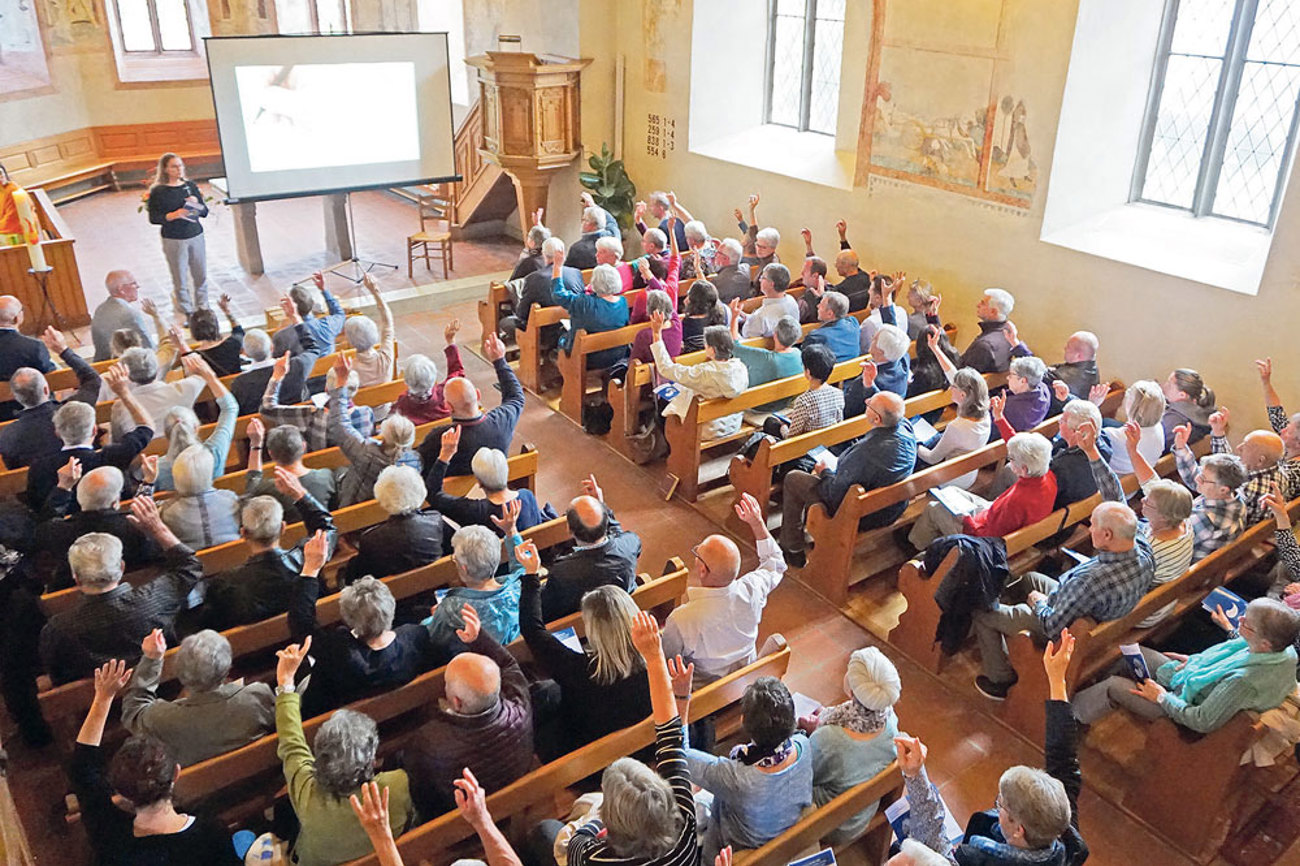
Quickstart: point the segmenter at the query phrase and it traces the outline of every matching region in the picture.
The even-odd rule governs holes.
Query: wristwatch
[[[291,694],[296,692],[296,685],[292,683],[286,686],[277,685],[275,689],[275,695],[278,696],[281,694]]]

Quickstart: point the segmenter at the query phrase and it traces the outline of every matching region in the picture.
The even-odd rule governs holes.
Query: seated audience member
[[[196,309],[190,317],[189,330],[197,345],[194,349],[216,372],[218,376],[234,375],[240,372],[242,364],[241,349],[245,332],[230,312],[230,295],[222,294],[219,304],[231,327],[230,335],[222,339],[219,320],[214,312],[207,308]]]
[[[346,318],[345,311],[325,285],[323,273],[315,272],[312,277],[316,292],[306,285],[296,284],[290,289],[288,296],[281,300],[281,307],[288,314],[291,324],[278,330],[273,336],[273,355],[280,356],[287,352],[293,355],[307,349],[300,338],[300,333],[304,332],[310,335],[315,345],[323,355],[333,351],[336,339],[343,330]],[[326,305],[327,314],[322,316],[315,313],[318,293]],[[297,318],[301,318],[300,327],[293,323]]]
[[[953,369],[957,369],[956,363],[960,356],[940,326],[928,325],[916,342],[916,358],[910,362],[911,372],[911,380],[907,390],[906,398],[911,398],[945,388],[950,384],[945,374],[946,366],[939,361],[940,354],[950,363]],[[934,417],[926,416],[929,421],[937,420],[938,415]]]
[[[859,255],[850,247],[845,235],[848,226],[844,220],[839,220],[836,225],[840,235],[840,249],[834,260],[835,270],[841,281],[833,285],[834,289],[848,298],[850,311],[855,312],[868,308],[872,280],[869,274],[861,269]]]
[[[760,198],[758,193],[748,196],[749,216],[749,224],[745,223],[739,209],[734,212],[744,239],[745,264],[756,265],[761,271],[769,265],[780,261],[776,251],[780,243],[780,233],[776,228],[768,227],[760,229],[756,219],[756,208]]]
[[[276,712],[277,753],[282,762],[290,802],[301,826],[292,848],[292,860],[302,866],[339,864],[369,855],[372,845],[349,804],[349,797],[370,780],[387,789],[391,833],[399,836],[415,820],[406,772],[399,770],[378,773],[374,772],[379,739],[376,722],[365,714],[345,709],[334,712],[319,729],[310,748],[302,728],[301,696],[295,690],[295,675],[312,644],[310,638],[301,645],[293,644],[278,652]]]
[[[297,477],[278,466],[275,471],[275,480],[281,494],[293,500],[302,518],[306,532],[303,539],[290,549],[282,549],[279,545],[285,527],[283,510],[277,500],[269,496],[255,496],[243,504],[240,533],[247,545],[249,554],[244,564],[212,577],[203,606],[204,623],[207,627],[220,630],[269,618],[287,610],[302,568],[304,545],[319,531],[325,532],[332,546],[337,537],[331,514],[305,490]]]
[[[1057,381],[1063,383],[1070,394],[1079,399],[1089,399],[1093,388],[1101,384],[1096,361],[1099,344],[1097,336],[1090,331],[1077,331],[1068,338],[1063,351],[1064,362],[1048,366],[1045,380],[1053,390],[1053,402],[1048,414],[1058,414],[1064,401],[1056,386]],[[1014,324],[1008,323],[1007,340],[1014,342],[1012,356],[1029,354],[1028,348],[1018,341]]]
[[[46,344],[40,340],[21,334],[18,330],[23,320],[24,312],[21,300],[11,295],[0,296],[0,381],[9,381],[18,369],[31,368],[43,373],[52,372],[55,368]],[[5,410],[3,420],[7,420],[17,414],[19,407],[12,400],[0,405]]]
[[[1140,650],[1152,678],[1136,683],[1117,669],[1112,676],[1079,692],[1074,699],[1074,714],[1079,721],[1090,725],[1119,706],[1145,719],[1167,717],[1182,726],[1203,734],[1219,729],[1241,710],[1265,711],[1277,707],[1295,691],[1297,655],[1294,645],[1300,633],[1300,618],[1284,603],[1275,599],[1258,598],[1249,603],[1236,631],[1229,639],[1193,656],[1160,652],[1143,646]]]
[[[1246,506],[1243,529],[1267,517],[1268,509],[1263,500],[1275,484],[1280,484],[1283,479],[1281,463],[1285,455],[1285,446],[1281,436],[1270,430],[1255,430],[1246,435],[1235,450],[1248,474],[1237,494]],[[1211,435],[1211,449],[1213,454],[1231,454],[1233,450],[1227,439],[1227,432],[1229,424],[1229,410],[1225,407],[1210,415]]]
[[[76,739],[69,775],[80,810],[80,818],[98,862],[107,864],[184,863],[238,866],[244,861],[237,855],[228,828],[215,817],[178,813],[173,804],[173,787],[179,771],[178,756],[154,736],[132,736],[108,759],[101,744],[114,697],[125,687],[130,676],[125,661],[109,661],[94,672],[95,686],[92,703]],[[122,809],[114,799],[125,801]]]
[[[239,415],[256,414],[259,410],[266,387],[273,370],[275,359],[271,354],[271,338],[263,329],[254,328],[246,331],[241,345],[242,354],[250,360],[243,370],[228,386],[238,402]],[[295,393],[301,399],[303,388],[303,380],[297,382],[297,392],[293,390],[293,383],[286,383],[282,386],[287,396]],[[298,366],[298,371],[304,375],[311,373]]]
[[[524,405],[523,389],[513,371],[505,360],[505,347],[498,337],[491,335],[483,340],[484,358],[494,365],[501,394],[501,404],[485,413],[480,410],[481,395],[469,379],[462,376],[446,380],[444,384],[445,397],[452,410],[452,423],[461,430],[460,448],[448,463],[447,475],[465,475],[470,473],[472,456],[481,448],[493,448],[509,454],[515,428]],[[442,430],[436,429],[427,434],[418,449],[423,467],[433,467],[441,445]]]
[[[8,381],[19,410],[13,421],[0,428],[0,456],[6,469],[16,469],[30,465],[36,458],[56,453],[61,445],[53,424],[53,415],[64,403],[74,401],[94,405],[97,401],[102,382],[99,374],[76,353],[69,348],[63,335],[52,327],[48,327],[42,336],[44,343],[77,375],[78,389],[64,401],[55,400],[44,374],[35,368],[21,367],[14,371]]]
[[[319,574],[329,556],[326,535],[318,532],[305,548],[302,574],[297,584],[288,611],[290,634],[298,641],[310,636],[313,644],[311,675],[303,686],[302,707],[308,718],[352,702],[370,694],[397,689],[422,673],[446,662],[454,651],[449,647],[435,647],[425,626],[415,623],[393,627],[397,602],[385,582],[369,575],[343,589],[339,598],[340,623],[322,628],[317,623],[316,604],[320,594]]]
[[[373,487],[374,498],[388,516],[386,520],[362,531],[356,540],[357,554],[348,564],[348,581],[353,581],[365,575],[384,577],[405,572],[433,562],[444,555],[444,525],[441,514],[436,510],[423,508],[427,493],[425,482],[416,469],[410,466],[389,466],[382,470]]]
[[[563,285],[558,261],[552,267],[552,292],[557,304],[569,311],[570,329],[560,336],[559,347],[569,353],[572,349],[574,335],[581,330],[591,334],[620,328],[629,324],[630,311],[626,299],[621,296],[622,286],[617,270],[610,265],[598,265],[592,274],[591,283],[592,294],[571,292]],[[627,347],[613,347],[588,355],[588,369],[604,369],[624,359],[628,352]]]
[[[1190,566],[1194,550],[1193,537],[1187,523],[1192,511],[1192,498],[1188,490],[1176,482],[1158,477],[1140,451],[1142,432],[1135,421],[1129,421],[1121,431],[1126,435],[1124,449],[1134,455],[1131,460],[1143,494],[1137,532],[1152,546],[1154,569],[1151,589],[1183,575]],[[1080,429],[1080,447],[1088,457],[1096,483],[1104,499],[1114,502],[1125,503],[1126,499],[1118,476],[1112,466],[1107,464],[1096,447],[1096,432],[1089,424]],[[1163,620],[1176,606],[1172,603],[1139,622],[1137,628],[1151,628]]]
[[[313,403],[291,404],[283,403],[281,397],[281,383],[288,380],[289,370],[304,356],[291,357],[286,353],[276,361],[260,406],[260,415],[267,426],[293,425],[303,433],[308,451],[317,451],[340,444],[330,436],[330,415],[328,406],[320,407]],[[330,368],[325,378],[326,391],[331,393],[339,389],[342,403],[341,407],[350,420],[350,426],[364,436],[369,436],[374,430],[374,414],[371,407],[354,405],[352,398],[359,387],[359,378],[353,371],[347,374],[343,382],[339,383],[340,369],[336,364]]]
[[[769,350],[762,347],[744,345],[739,334],[739,300],[731,303],[730,329],[733,357],[740,360],[746,369],[748,377],[748,387],[755,387],[802,373],[803,367],[801,351],[798,344],[803,334],[797,319],[787,316],[778,320],[772,334],[773,348]],[[750,414],[759,415],[783,410],[791,403],[788,398],[749,409]]]
[[[838,362],[850,360],[859,355],[858,339],[860,327],[858,321],[849,314],[848,298],[837,291],[824,291],[818,306],[818,320],[821,324],[804,338],[804,345],[824,344],[831,348]]]
[[[603,237],[618,237],[620,233],[616,221],[608,212],[592,203],[583,209],[581,220],[581,237],[570,246],[566,257],[563,261],[563,265],[579,270],[593,269],[597,264],[596,255],[597,241]]]
[[[159,508],[162,519],[184,544],[198,551],[238,539],[240,534],[240,502],[238,494],[228,489],[216,488],[213,483],[213,455],[201,445],[194,445],[181,452],[173,464],[173,480],[176,495],[163,502]]]
[[[216,631],[204,630],[183,639],[174,658],[176,675],[185,693],[175,701],[157,698],[167,644],[161,629],[155,629],[141,641],[142,654],[122,701],[122,723],[133,735],[158,737],[176,757],[176,761],[184,767],[239,748],[275,730],[274,693],[266,683],[227,682],[232,660],[230,641]]]
[[[417,426],[450,417],[452,410],[445,397],[446,382],[439,383],[436,364],[425,355],[416,354],[408,357],[405,366],[404,379],[408,390],[393,403],[392,411],[407,417]],[[461,324],[457,318],[443,330],[446,339],[445,356],[447,367],[447,380],[465,375],[455,338]]]
[[[443,433],[442,447],[437,462],[431,467],[428,477],[431,487],[428,493],[430,503],[439,512],[460,526],[473,525],[491,526],[502,517],[506,504],[518,501],[521,508],[518,520],[521,529],[527,529],[540,523],[545,519],[532,491],[527,489],[515,491],[509,487],[509,463],[504,453],[495,449],[481,448],[473,457],[471,469],[483,496],[457,496],[444,492],[443,485],[448,462],[459,447],[460,429],[452,427]]]
[[[976,679],[976,689],[993,700],[1003,700],[1019,678],[1009,661],[1004,637],[1026,631],[1035,637],[1056,640],[1060,633],[1082,615],[1100,623],[1123,617],[1138,603],[1152,583],[1155,564],[1150,542],[1137,533],[1137,515],[1124,503],[1102,502],[1093,510],[1090,523],[1091,542],[1096,555],[1054,579],[1037,572],[1029,572],[1012,588],[1020,603],[1001,603],[993,610],[975,610],[973,620],[983,671]]]
[[[781,429],[782,438],[788,438],[828,427],[841,422],[844,416],[844,396],[840,389],[827,383],[835,367],[835,357],[827,346],[805,346],[800,354],[805,376],[808,381],[808,389],[795,398],[788,412],[789,424]]]
[[[1279,466],[1283,477],[1282,492],[1287,501],[1300,496],[1300,414],[1289,417],[1272,383],[1273,363],[1271,357],[1255,361],[1264,391],[1266,408],[1270,423],[1274,431],[1280,435],[1285,447],[1285,455]],[[0,449],[3,449],[4,433],[0,431]]]
[[[1141,433],[1138,449],[1148,465],[1154,466],[1165,451],[1163,429],[1160,422],[1165,410],[1165,399],[1159,384],[1151,380],[1139,380],[1126,390],[1123,407],[1126,420],[1136,423]],[[1106,427],[1101,431],[1111,442],[1110,466],[1118,474],[1125,474],[1135,470],[1129,457],[1124,428]],[[1096,385],[1090,396],[1099,406],[1104,397],[1103,389],[1108,390],[1107,385]],[[1063,404],[1074,398],[1068,391],[1065,398],[1058,401]],[[1063,383],[1055,386],[1059,392],[1067,389]]]
[[[191,408],[174,407],[162,418],[164,435],[168,440],[168,449],[159,461],[155,489],[165,491],[174,489],[172,467],[176,458],[187,448],[197,445],[209,451],[213,459],[213,481],[225,473],[238,416],[238,406],[236,400],[211,366],[202,357],[187,363],[187,369],[194,369],[215,398],[218,409],[218,417],[215,427],[205,440],[199,438],[200,421]],[[194,315],[197,316],[205,310],[196,310]]]
[[[1275,524],[1274,540],[1278,561],[1270,575],[1272,583],[1267,592],[1268,597],[1282,599],[1294,610],[1300,610],[1300,542],[1296,538],[1287,509],[1288,502],[1279,484],[1266,496],[1264,501],[1272,513]]]
[[[959,365],[972,367],[982,373],[1007,372],[1011,358],[1011,346],[1005,333],[1008,318],[1014,306],[1014,297],[1003,289],[986,289],[976,307],[976,314],[979,320],[980,333],[960,356]],[[936,303],[927,314],[929,324],[939,325]]]
[[[740,575],[741,555],[736,543],[724,535],[710,535],[692,550],[695,559],[684,603],[675,608],[666,621],[663,632],[664,651],[670,656],[680,656],[693,665],[701,681],[710,682],[754,661],[759,624],[769,596],[779,585],[786,568],[779,546],[768,530],[760,506],[752,495],[744,494],[735,508],[736,516],[749,526],[755,537],[759,562],[756,569]]]
[[[534,762],[532,714],[529,683],[514,656],[475,622],[473,605],[464,604],[466,626],[456,634],[467,644],[447,665],[444,680],[444,699],[430,708],[430,717],[406,744],[401,763],[408,774],[415,808],[422,817],[435,818],[454,808],[454,782],[468,770],[486,789],[496,792],[528,773]]]
[[[742,316],[742,337],[747,338],[771,336],[778,321],[785,316],[799,319],[799,310],[798,303],[786,293],[790,283],[790,272],[783,264],[769,264],[760,271],[758,283],[762,298],[762,302],[758,309],[747,315]]]
[[[533,224],[526,235],[524,247],[521,251],[508,280],[513,281],[523,279],[529,274],[543,267],[542,248],[543,243],[552,236],[551,231],[540,221],[544,209],[540,208],[533,215]]]
[[[989,440],[991,425],[989,417],[990,401],[985,378],[972,368],[965,367],[953,372],[949,394],[956,407],[956,415],[934,439],[917,445],[918,469],[968,454],[985,446]],[[976,479],[979,470],[972,471],[944,485],[968,490]]]
[[[170,409],[177,407],[192,409],[197,398],[204,390],[206,383],[200,372],[199,358],[191,356],[182,357],[182,364],[187,374],[185,378],[172,382],[162,381],[157,359],[151,350],[140,348],[133,348],[124,353],[119,362],[129,380],[131,393],[150,418],[161,421]],[[112,441],[119,442],[139,424],[119,396],[119,400],[113,405],[111,415]],[[164,434],[160,424],[152,431],[155,438]]]
[[[897,326],[906,333],[908,321],[905,309],[894,302],[895,293],[905,283],[905,274],[900,271],[891,276],[880,274],[870,278],[869,300],[870,314],[862,321],[859,343],[862,352],[866,353],[879,329],[886,324]]]
[[[353,368],[358,374],[361,388],[392,381],[396,348],[395,331],[391,308],[383,297],[374,278],[367,274],[362,280],[375,305],[379,323],[364,315],[351,316],[346,319],[343,330],[351,348],[357,351],[352,361]]]
[[[908,289],[906,300],[912,311],[907,317],[907,331],[910,339],[918,342],[928,326],[926,311],[935,295],[931,283],[918,278],[912,281]],[[917,342],[918,354],[921,343]]]
[[[113,535],[121,542],[125,570],[129,572],[159,560],[160,554],[152,539],[119,510],[124,482],[123,472],[114,466],[102,466],[92,470],[76,481],[74,472],[66,468],[59,472],[59,484],[46,501],[46,514],[57,515],[39,525],[33,540],[33,551],[38,577],[43,578],[48,591],[71,587],[73,582],[66,554],[71,545],[85,534],[95,532]],[[145,482],[137,491],[137,496],[148,496],[149,466],[156,465],[155,458],[146,458],[144,469]]]
[[[646,295],[645,303],[647,316],[646,321],[656,313],[665,319],[666,324],[659,335],[670,358],[676,359],[682,352],[683,323],[677,312],[673,300],[666,291],[659,290],[649,290]],[[632,344],[631,360],[643,363],[653,363],[653,354],[650,347],[653,335],[651,329],[644,329],[636,334]]]
[[[1051,442],[1038,433],[1017,433],[1007,441],[1007,464],[1016,476],[1016,481],[992,502],[959,488],[948,491],[948,496],[961,499],[961,512],[956,512],[941,502],[932,501],[909,533],[909,541],[919,549],[924,549],[934,538],[959,533],[980,537],[1006,536],[1044,518],[1052,512],[1057,491],[1055,477],[1050,470]]]
[[[1007,375],[1007,392],[1003,406],[1003,415],[1014,430],[1024,432],[1031,430],[1047,418],[1051,401],[1050,389],[1044,381],[1046,368],[1041,359],[1033,356],[1012,358]]]
[[[515,559],[514,548],[523,542],[511,521],[517,510],[511,505],[502,523],[509,552],[508,573],[498,576],[497,572],[501,564],[501,538],[484,526],[468,526],[458,529],[451,539],[452,555],[462,585],[451,587],[435,609],[427,625],[436,645],[451,646],[454,632],[466,626],[459,613],[465,604],[471,604],[478,613],[482,629],[497,643],[505,647],[519,636],[519,605],[522,571]]]
[[[523,282],[513,314],[503,318],[499,324],[500,331],[508,338],[513,337],[516,330],[527,327],[533,305],[549,307],[558,305],[553,293],[553,267],[557,261],[563,264],[565,255],[565,243],[560,239],[552,236],[542,244],[541,252],[545,267],[539,268],[523,278]],[[581,269],[569,266],[561,266],[561,279],[566,288],[574,294],[582,294],[584,290]],[[540,343],[544,350],[553,349],[563,327],[557,324],[543,328]]]
[[[1216,410],[1216,401],[1214,393],[1204,382],[1200,374],[1193,370],[1182,368],[1173,371],[1162,385],[1167,406],[1161,422],[1165,435],[1165,450],[1173,450],[1175,429],[1179,426],[1190,425],[1188,444],[1194,444],[1210,433],[1209,416]]]
[[[699,863],[700,857],[692,783],[684,753],[683,721],[689,704],[690,674],[663,656],[657,623],[650,613],[638,612],[632,624],[632,642],[646,669],[655,735],[657,772],[632,757],[619,758],[603,771],[601,782],[602,801],[599,817],[589,819],[576,828],[566,850],[569,866],[617,862],[626,866],[662,866]],[[562,825],[556,820],[543,821],[531,834],[532,847],[550,857]],[[675,701],[675,694],[687,695]]]
[[[96,449],[93,443],[97,429],[95,423],[95,408],[88,403],[69,401],[58,408],[53,417],[55,431],[63,446],[61,450],[34,460],[28,468],[26,495],[29,506],[38,511],[57,484],[57,471],[73,459],[77,461],[83,474],[100,466],[114,466],[126,473],[134,460],[147,446],[153,437],[153,417],[141,404],[129,388],[125,369],[119,364],[104,372],[104,378],[133,422],[133,429],[111,444]]]
[[[744,254],[740,243],[734,239],[729,238],[720,242],[714,259],[719,269],[708,280],[716,287],[719,302],[725,305],[736,299],[748,299],[753,293],[749,264],[743,261]]]
[[[652,343],[651,347],[658,375],[679,385],[678,392],[661,411],[664,418],[674,416],[684,419],[695,396],[705,399],[737,397],[750,385],[748,372],[744,364],[733,356],[734,343],[729,332],[721,326],[713,326],[705,330],[705,361],[692,365],[677,364],[669,355],[662,339],[662,333],[666,325],[665,317],[657,313],[651,320]],[[719,438],[737,432],[742,422],[742,413],[738,412],[708,422],[701,433],[705,439]]]
[[[566,511],[566,523],[575,543],[573,550],[556,558],[550,565],[547,583],[541,591],[541,602],[544,621],[548,622],[579,611],[583,596],[588,592],[604,585],[618,586],[629,592],[634,589],[638,560],[642,550],[642,540],[633,532],[625,531],[605,503],[603,493],[594,476],[590,475],[582,481],[583,495],[574,498]]]
[[[876,335],[868,358],[860,363],[862,371],[860,376],[844,381],[845,418],[850,418],[862,415],[870,398],[878,393],[891,393],[901,397],[906,391],[909,372],[906,334],[900,329],[890,325],[882,328]]]
[[[421,466],[419,454],[412,449],[415,444],[415,425],[401,414],[392,414],[383,421],[379,428],[379,439],[363,435],[348,421],[348,414],[343,410],[344,388],[330,389],[330,410],[328,414],[330,434],[351,464],[342,475],[339,492],[339,503],[342,508],[372,499],[375,481],[383,470],[391,466],[409,466],[419,473]],[[346,364],[347,357],[340,355],[340,364]]]
[[[741,849],[757,849],[789,828],[801,817],[802,810],[812,804],[813,756],[807,735],[797,730],[793,698],[784,684],[777,677],[762,677],[747,688],[741,700],[743,734],[749,741],[733,749],[730,757],[717,756],[688,747],[685,754],[691,780],[703,790],[696,800],[702,814],[702,854],[706,862],[726,846]]]
[[[1175,429],[1172,449],[1179,474],[1184,484],[1196,494],[1188,524],[1193,536],[1194,549],[1193,562],[1199,561],[1236,538],[1245,528],[1247,507],[1239,492],[1248,479],[1248,473],[1240,458],[1230,454],[1212,453],[1201,458],[1199,464],[1187,444],[1192,425],[1184,424]]]
[[[825,281],[829,272],[826,262],[817,255],[805,257],[799,278],[799,284],[805,287],[806,291],[802,293],[797,300],[800,312],[799,318],[800,324],[812,324],[818,322],[818,308],[820,300],[820,284]]]
[[[1093,429],[1101,429],[1102,419],[1097,406],[1086,400],[1074,400],[1067,403],[1063,409],[1058,432],[1052,440],[1051,472],[1055,478],[1057,491],[1053,509],[1059,509],[1098,493],[1096,483],[1088,464],[1088,459],[1078,446],[1079,440],[1078,430],[1085,424],[1090,424]],[[1016,433],[1001,415],[1001,403],[995,400],[991,404],[994,422],[1004,440],[1008,441]],[[995,481],[990,493],[1000,494],[1015,480],[1009,470],[1004,470]],[[1111,455],[1111,441],[1109,437],[1098,437],[1097,445],[1104,459],[1109,460]]]
[[[799,727],[808,735],[813,758],[813,803],[818,809],[856,785],[866,782],[887,768],[896,758],[894,738],[898,736],[898,722],[893,708],[901,696],[901,679],[892,662],[876,647],[865,647],[850,654],[843,686],[849,700],[832,706],[818,708],[813,715],[799,719]],[[838,845],[849,843],[861,834],[876,813],[878,804],[872,804],[850,818],[824,838],[827,844]]]
[[[687,293],[681,322],[682,344],[682,353],[703,351],[704,347],[703,333],[707,327],[716,325],[727,326],[729,319],[727,308],[720,302],[718,289],[710,281],[698,279],[691,284]],[[0,431],[0,438],[4,433]]]
[[[142,310],[134,306],[139,299],[139,285],[132,274],[125,270],[113,270],[106,275],[105,282],[108,297],[95,308],[91,322],[91,335],[94,348],[94,361],[103,361],[114,357],[110,346],[112,334],[119,330],[128,329],[138,334],[142,346],[152,349],[155,345],[148,319]]]
[[[310,469],[303,464],[305,445],[302,432],[294,425],[280,425],[267,432],[259,417],[248,423],[249,454],[244,497],[269,496],[277,500],[283,509],[285,521],[292,523],[299,522],[304,518],[297,512],[295,500],[280,491],[275,482],[275,470],[281,467],[297,478],[301,486],[327,511],[337,507],[338,483],[334,470],[325,467]],[[272,461],[270,478],[263,474],[263,454]]]
[[[140,584],[123,583],[122,541],[106,533],[90,533],[79,538],[68,550],[68,562],[80,594],[76,604],[50,617],[40,633],[39,652],[46,671],[57,685],[90,676],[96,666],[114,658],[135,657],[141,640],[156,627],[175,640],[174,623],[192,589],[204,578],[202,564],[188,547],[182,544],[160,519],[152,499],[139,496],[132,501],[131,511],[141,529],[146,532],[163,552],[162,574]]]
[[[927,749],[920,740],[904,736],[896,738],[898,761],[910,807],[909,838],[903,842],[902,853],[887,862],[892,866],[922,866],[950,864],[1049,864],[1053,866],[1082,866],[1090,852],[1078,830],[1078,798],[1083,783],[1077,755],[1077,728],[1065,684],[1065,674],[1073,649],[1073,637],[1065,630],[1058,646],[1049,646],[1043,657],[1049,685],[1045,739],[1045,771],[1021,765],[1006,769],[999,781],[995,809],[973,814],[968,821],[962,841],[955,847],[945,839],[943,803],[924,770]]]
[[[682,231],[686,243],[679,248],[684,252],[680,275],[681,280],[686,281],[709,277],[717,271],[716,253],[720,240],[710,237],[706,225],[701,221],[687,218]]]
[[[627,591],[617,586],[601,585],[582,595],[581,608],[585,636],[583,652],[573,651],[546,628],[538,576],[540,561],[534,542],[525,542],[516,549],[516,559],[525,567],[520,602],[520,632],[540,670],[552,681],[534,688],[534,728],[537,753],[546,762],[612,732],[640,722],[649,713],[645,666],[632,645],[629,625],[639,609]]]
[[[895,394],[881,391],[867,401],[866,414],[873,426],[868,432],[839,457],[837,469],[830,470],[820,460],[811,474],[796,469],[787,475],[784,484],[783,520],[781,532],[781,547],[788,563],[800,568],[805,562],[804,510],[812,503],[821,502],[832,516],[853,484],[858,484],[868,491],[900,481],[912,473],[916,459],[916,443],[910,422],[904,416],[904,401]],[[863,521],[864,526],[882,526],[894,522],[907,503],[903,502],[872,514]]]
[[[667,236],[671,232],[675,238],[678,249],[686,249],[689,241],[684,222],[691,220],[690,214],[678,203],[674,192],[653,191],[646,202],[637,202],[635,209],[636,221],[641,222],[646,209],[654,219],[659,220],[657,228]]]

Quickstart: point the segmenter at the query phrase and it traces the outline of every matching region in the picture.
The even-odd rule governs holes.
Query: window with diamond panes
[[[793,127],[801,130],[833,135],[836,127],[844,22],[845,0],[771,0],[767,53],[767,83],[764,119],[766,123]]]
[[[195,50],[195,41],[186,0],[117,0],[113,7],[117,15],[123,50],[133,54],[160,54],[164,52],[191,52]]]
[[[1143,133],[1143,148],[1133,183],[1132,199],[1190,211],[1197,216],[1216,216],[1272,227],[1284,183],[1295,149],[1300,83],[1300,4],[1293,0],[1168,0],[1161,40],[1161,56],[1151,93]]]

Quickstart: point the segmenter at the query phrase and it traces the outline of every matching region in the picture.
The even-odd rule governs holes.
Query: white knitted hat
[[[845,677],[845,686],[858,702],[869,710],[882,711],[891,707],[898,701],[901,693],[901,680],[893,663],[876,647],[866,647],[856,651],[850,656]]]

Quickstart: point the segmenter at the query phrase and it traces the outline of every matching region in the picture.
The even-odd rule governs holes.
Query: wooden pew
[[[232,658],[236,660],[268,650],[286,642],[289,638],[287,614],[281,614],[262,621],[229,629],[223,633],[231,643]],[[457,580],[457,572],[451,557],[447,556],[421,568],[383,579],[398,601],[427,590],[449,585]],[[38,697],[44,718],[49,721],[82,713],[89,707],[93,694],[93,679],[86,678],[57,686],[40,693]],[[540,548],[552,547],[566,540],[569,534],[563,517],[529,528],[520,534],[526,539],[534,540]],[[319,599],[317,606],[320,625],[330,624],[341,619],[338,593]],[[160,683],[167,683],[175,678],[174,657],[176,651],[174,647],[167,651]]]
[[[735,852],[733,863],[737,866],[783,866],[800,857],[803,852],[821,845],[820,840],[873,803],[879,803],[879,807],[862,835],[842,847],[852,847],[868,854],[870,863],[882,864],[888,859],[893,830],[884,816],[885,808],[903,795],[904,783],[896,761],[872,778],[847,790],[824,805],[808,812],[790,828],[759,848]]]
[[[587,392],[588,372],[588,358],[592,353],[623,346],[630,346],[640,331],[650,328],[648,321],[609,331],[590,333],[580,330],[575,333],[572,348],[567,352],[561,350],[558,355],[557,364],[562,380],[559,409],[562,414],[582,426],[582,405]]]
[[[542,804],[552,809],[554,793],[601,770],[617,759],[631,754],[654,743],[654,728],[650,718],[637,725],[608,735],[570,754],[544,765],[508,786],[487,795],[487,806],[495,821],[500,822],[521,815],[529,808]],[[790,649],[786,647],[723,678],[699,688],[692,694],[691,716],[701,718],[737,703],[749,685],[762,676],[782,677],[789,667]],[[449,812],[402,835],[397,842],[405,863],[420,863],[442,856],[453,845],[473,836],[474,830],[455,812]],[[379,866],[374,854],[352,862],[351,866]]]
[[[183,769],[177,781],[178,789],[189,794],[188,800],[207,798],[224,788],[229,788],[260,776],[277,773],[282,767],[277,755],[278,736],[272,733],[242,747]],[[354,702],[349,708],[365,713],[381,725],[435,704],[443,691],[445,666],[423,674],[401,688]],[[669,562],[664,575],[653,579],[641,574],[632,596],[642,610],[651,610],[662,606],[673,607],[685,591],[688,571],[679,558]],[[548,630],[558,631],[571,627],[583,634],[583,622],[580,611],[548,623]],[[304,720],[304,730],[310,739],[333,712]],[[529,656],[523,638],[518,638],[507,647],[518,658],[525,661]],[[448,558],[441,571],[450,574],[450,584],[456,581],[456,570]],[[333,607],[337,608],[339,596],[332,596]],[[337,610],[331,612],[337,622]]]

